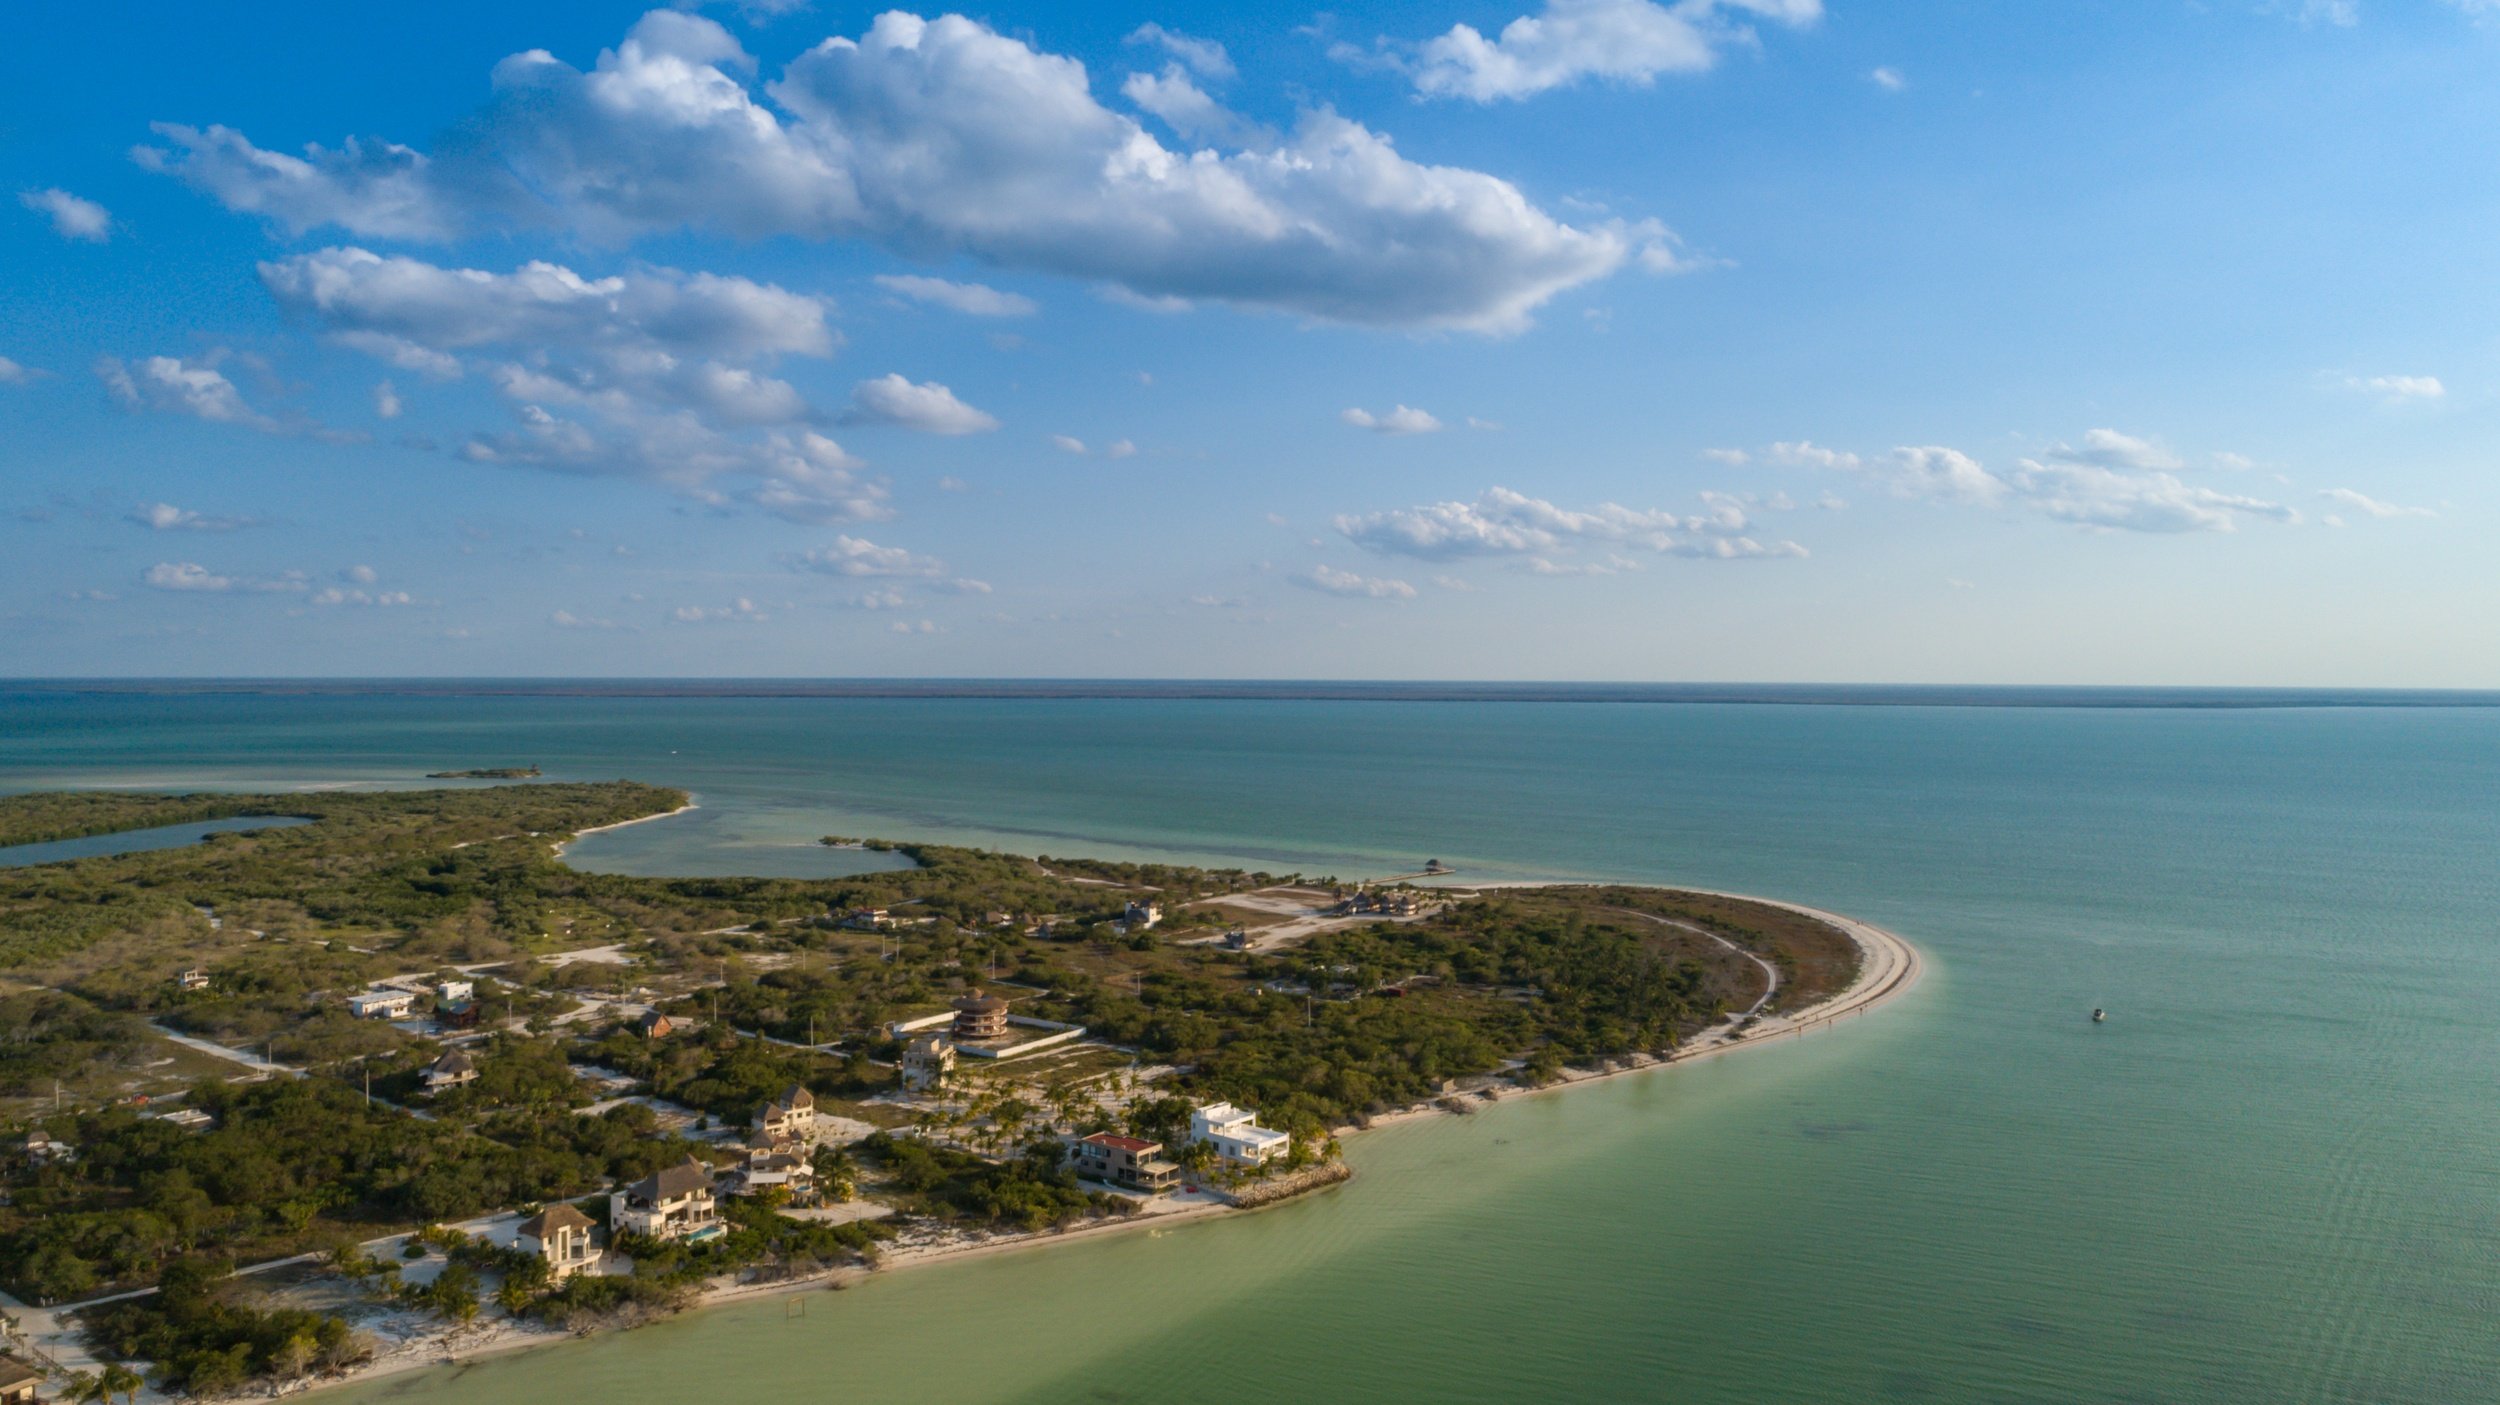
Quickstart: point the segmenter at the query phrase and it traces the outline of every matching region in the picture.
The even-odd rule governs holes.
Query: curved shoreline
[[[1541,1095],[1678,1066],[1774,1042],[1779,1035],[1797,1035],[1873,1009],[1910,992],[1924,973],[1925,959],[1913,944],[1885,929],[1837,913],[1777,899],[1698,888],[1643,884],[1638,886],[1732,898],[1782,908],[1833,925],[1860,949],[1860,969],[1846,988],[1802,1010],[1761,1017],[1742,1038],[1719,1029],[1661,1060],[1638,1054],[1624,1067],[1563,1076],[1539,1087],[1508,1089],[1502,1099]],[[1256,1214],[1300,1198],[1294,1196],[1253,1207],[1204,1202],[1055,1230],[997,1235],[962,1243],[897,1250],[872,1268],[845,1267],[807,1278],[766,1283],[726,1284],[703,1291],[681,1317],[781,1293],[819,1292],[865,1282],[884,1273],[1091,1241],[1141,1229],[1157,1230],[1234,1214]],[[487,1357],[591,1336],[506,1321],[476,1324],[412,1341],[336,1381],[321,1382],[296,1393],[324,1392],[423,1370],[459,1370]],[[1424,1117],[1456,1115],[1434,1101],[1373,1117],[1363,1125],[1336,1129],[1342,1137]],[[1483,884],[1482,889],[1593,886],[1587,883],[1533,882]],[[669,816],[655,815],[600,828],[614,828]],[[452,1341],[470,1335],[472,1343],[455,1349]],[[691,802],[670,815],[697,807]]]
[[[1833,926],[1857,946],[1861,956],[1859,971],[1847,987],[1801,1010],[1763,1016],[1742,1037],[1733,1037],[1729,1028],[1717,1029],[1663,1059],[1634,1054],[1623,1067],[1578,1073],[1567,1070],[1552,1083],[1504,1092],[1504,1098],[1540,1095],[1677,1066],[1772,1043],[1782,1035],[1801,1036],[1815,1028],[1833,1024],[1845,1016],[1864,1013],[1910,992],[1925,973],[1926,959],[1916,946],[1888,930],[1833,912],[1783,900],[1719,890],[1669,885],[1625,885],[1735,899],[1796,912]],[[1373,1117],[1362,1126],[1339,1129],[1348,1135],[1424,1116],[1446,1114],[1438,1104],[1427,1104]],[[1552,888],[1606,886],[1581,882],[1524,881],[1488,884],[1460,891],[1475,892],[1504,888]]]
[[[554,852],[559,862],[565,858],[567,850],[585,836],[665,819],[699,809],[699,802],[691,797],[686,804],[669,811],[574,831],[569,837],[554,846]]]

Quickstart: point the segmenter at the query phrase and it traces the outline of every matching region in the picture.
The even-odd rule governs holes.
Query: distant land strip
[[[944,699],[1291,701],[1443,703],[1564,703],[2153,709],[2500,708],[2500,690],[2093,686],[1261,680],[937,679],[341,678],[49,678],[0,681],[0,700],[9,695],[188,695],[620,698]]]

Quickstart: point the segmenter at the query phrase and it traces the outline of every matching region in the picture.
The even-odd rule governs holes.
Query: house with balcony
[[[786,1190],[791,1201],[802,1204],[813,1200],[815,1192],[815,1169],[811,1157],[784,1144],[779,1146],[758,1146],[750,1148],[744,1165],[739,1170],[736,1194],[752,1195],[769,1190]]]
[[[941,1088],[954,1071],[957,1057],[953,1044],[941,1036],[929,1035],[912,1040],[905,1048],[900,1065],[902,1086],[908,1092],[926,1092]]]
[[[595,1267],[601,1255],[594,1241],[594,1222],[572,1204],[559,1202],[522,1221],[516,1228],[516,1247],[548,1264],[552,1281],[560,1283],[573,1274]]]
[[[422,1090],[429,1095],[464,1086],[476,1080],[480,1076],[474,1060],[466,1051],[454,1050],[446,1053],[426,1069],[422,1076]]]
[[[768,1103],[757,1113],[754,1124],[757,1141],[772,1145],[814,1141],[816,1134],[815,1100],[811,1091],[795,1083],[778,1098]]]
[[[1225,1101],[1196,1107],[1191,1113],[1190,1134],[1192,1141],[1211,1144],[1224,1164],[1238,1168],[1259,1168],[1288,1154],[1291,1146],[1290,1134],[1256,1126],[1255,1113]]]
[[[1163,1156],[1164,1148],[1160,1142],[1105,1132],[1078,1138],[1069,1144],[1070,1163],[1079,1176],[1147,1193],[1162,1193],[1178,1183],[1181,1167]]]
[[[952,1036],[958,1042],[1003,1039],[1007,1034],[1009,1005],[1006,1000],[984,994],[977,988],[952,1002],[954,1017],[951,1030]]]
[[[723,1232],[717,1212],[713,1172],[710,1167],[690,1156],[685,1162],[665,1168],[610,1195],[610,1225],[612,1232],[637,1234],[661,1240],[703,1241]]]

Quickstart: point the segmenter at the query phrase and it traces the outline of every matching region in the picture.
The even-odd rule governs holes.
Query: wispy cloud
[[[127,521],[158,531],[190,531],[222,533],[260,525],[260,520],[254,517],[207,514],[162,502],[140,504],[127,515]]]
[[[2338,487],[2321,491],[2319,496],[2344,508],[2377,519],[2403,518],[2407,517],[2428,518],[2438,516],[2432,509],[2401,505],[2373,498],[2356,490]]]
[[[1775,443],[1763,455],[1770,463],[1851,474],[1876,483],[1896,497],[1988,507],[2011,506],[2097,530],[2167,533],[2234,530],[2246,521],[2297,523],[2301,514],[2285,504],[2247,495],[2220,492],[2180,478],[2181,459],[2158,442],[2105,428],[2090,430],[2079,443],[2061,443],[2004,471],[1992,470],[1970,455],[1945,445],[1904,446],[1870,457],[1799,441]]]
[[[1421,96],[1462,98],[1482,103],[1525,98],[1591,78],[1645,87],[1662,74],[1704,72],[1715,66],[1722,51],[1754,41],[1744,18],[1757,17],[1800,28],[1821,18],[1820,0],[1678,0],[1666,5],[1647,0],[1548,0],[1539,12],[1514,19],[1491,38],[1465,23],[1410,49],[1385,42],[1378,51],[1381,60],[1406,72]]]
[[[1340,412],[1339,420],[1350,426],[1386,435],[1408,435],[1438,432],[1444,427],[1439,419],[1425,411],[1398,404],[1388,412],[1377,414],[1358,407],[1350,407]]]
[[[1415,598],[1418,592],[1411,584],[1401,579],[1369,577],[1321,564],[1308,572],[1288,578],[1294,583],[1305,588],[1340,597],[1402,600]]]
[[[873,280],[881,288],[913,301],[939,306],[970,316],[1000,318],[1029,316],[1038,311],[1038,305],[1030,298],[977,283],[956,282],[937,278],[913,275],[880,275]]]
[[[142,584],[156,590],[179,593],[219,594],[236,593],[301,593],[309,590],[310,582],[301,571],[289,571],[276,576],[255,576],[214,572],[195,562],[160,562],[148,568],[141,576]]]
[[[1398,510],[1337,516],[1333,526],[1347,540],[1377,553],[1440,561],[1482,556],[1551,557],[1583,545],[1600,545],[1705,559],[1736,559],[1806,556],[1805,548],[1792,541],[1765,542],[1748,534],[1752,523],[1740,502],[1724,495],[1707,495],[1703,513],[1685,514],[1663,509],[1632,509],[1611,502],[1589,510],[1574,510],[1496,486],[1472,501],[1447,501]]]
[[[102,205],[58,188],[46,188],[21,191],[20,204],[48,218],[57,236],[75,241],[101,243],[109,239],[112,227],[111,215]]]
[[[2405,374],[2358,375],[2344,374],[2334,378],[2343,389],[2377,396],[2389,404],[2419,403],[2443,399],[2447,392],[2445,385],[2438,376]]]

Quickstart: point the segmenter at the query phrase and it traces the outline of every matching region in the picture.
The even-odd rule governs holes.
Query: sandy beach
[[[644,824],[673,817],[700,808],[699,802],[690,799],[686,804],[669,811],[605,825],[589,827],[575,832],[566,840],[554,846],[555,855],[561,860],[572,845],[588,835]]]

